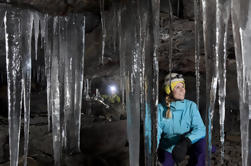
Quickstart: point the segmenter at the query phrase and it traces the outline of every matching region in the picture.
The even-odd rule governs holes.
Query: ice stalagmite
[[[25,10],[22,12],[21,23],[21,31],[22,35],[21,42],[22,43],[21,47],[23,59],[22,66],[22,88],[23,92],[24,114],[24,166],[28,165],[27,164],[28,147],[29,139],[29,134],[30,114],[30,101],[31,81],[31,70],[32,66],[31,61],[31,44],[32,28],[33,18],[31,12],[32,11]]]
[[[21,116],[22,98],[22,87],[21,83],[22,75],[22,64],[21,43],[21,38],[20,19],[21,13],[20,9],[9,9],[5,16],[4,20],[5,28],[5,32],[6,54],[7,78],[8,88],[8,109],[9,131],[9,137],[10,159],[10,166],[17,166],[18,164],[19,149],[20,131]]]
[[[226,86],[226,68],[227,48],[228,26],[229,22],[230,12],[230,5],[231,1],[229,0],[216,0],[216,61],[218,68],[217,72],[218,82],[218,90],[219,102],[219,106],[220,122],[219,120],[220,126],[220,139],[222,147],[221,148],[221,162],[223,165],[224,161],[224,131],[225,111],[225,106]]]
[[[251,67],[250,63],[251,59],[250,53],[251,49],[250,45],[251,35],[251,22],[250,18],[251,2],[248,0],[235,1],[231,0],[231,9],[232,23],[234,40],[236,60],[237,70],[237,79],[240,97],[240,128],[241,132],[242,154],[242,165],[247,166],[251,164],[250,157],[249,152],[250,154],[249,143],[249,115],[249,110],[248,87],[251,82],[251,77],[250,73],[251,71]]]
[[[195,66],[196,84],[196,102],[199,108],[199,104],[200,88],[200,42],[201,22],[200,18],[201,14],[200,9],[200,1],[198,0],[194,0],[194,8],[195,26]]]

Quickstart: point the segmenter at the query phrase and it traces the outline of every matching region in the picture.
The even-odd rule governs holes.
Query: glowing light
[[[109,89],[111,93],[112,94],[116,94],[117,92],[117,87],[115,85],[111,85],[110,84]]]

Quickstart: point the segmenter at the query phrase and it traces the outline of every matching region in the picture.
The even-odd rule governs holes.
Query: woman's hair
[[[174,98],[171,96],[173,96],[171,92],[169,95],[166,95],[165,101],[167,108],[166,114],[166,118],[172,118],[171,110],[170,106],[172,101],[174,101]]]

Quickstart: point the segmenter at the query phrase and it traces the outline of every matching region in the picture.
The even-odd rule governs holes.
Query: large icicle
[[[50,125],[50,113],[52,117],[53,144],[55,165],[60,165],[63,148],[68,153],[80,152],[80,125],[82,98],[84,59],[85,26],[85,17],[82,15],[76,14],[72,14],[66,17],[59,17],[49,18],[45,31],[46,50],[45,63],[45,68],[47,76],[47,89],[48,119]],[[54,35],[47,35],[52,34]]]
[[[26,10],[25,9],[22,13],[21,21],[22,45],[22,54],[23,58],[22,71],[22,87],[24,98],[23,96],[24,110],[24,166],[28,165],[27,164],[28,146],[29,138],[29,134],[30,114],[30,101],[31,81],[31,67],[32,69],[31,60],[31,44],[32,28],[33,18],[30,11]]]
[[[219,120],[220,126],[220,131],[221,151],[221,164],[225,163],[224,162],[224,131],[225,111],[225,106],[226,86],[226,68],[227,48],[227,37],[228,25],[230,14],[230,0],[216,0],[216,64],[218,67],[217,73],[218,81],[218,90],[219,102],[219,106],[220,122]]]
[[[51,64],[52,50],[52,46],[53,40],[52,42],[53,36],[53,19],[52,17],[48,17],[46,20],[45,33],[45,54],[44,59],[45,57],[45,67],[46,81],[47,89],[46,87],[47,95],[47,105],[48,127],[48,131],[50,131],[51,125],[51,99]]]
[[[209,107],[210,95],[209,97],[210,91],[210,87],[212,78],[215,72],[215,47],[216,37],[215,32],[216,28],[216,1],[214,0],[202,0],[203,29],[204,43],[205,54],[206,72],[206,102],[207,100],[206,106],[206,110],[205,112],[201,114],[203,119],[206,124],[207,127],[208,125],[208,120],[207,116],[208,114],[207,112]]]
[[[66,140],[66,150],[69,152],[80,152],[80,122],[82,98],[83,79],[84,65],[83,67],[84,61],[84,53],[85,31],[85,19],[83,15],[79,15],[75,14],[76,15],[71,15],[64,20],[65,26],[61,36],[64,37],[59,41],[63,44],[60,44],[60,51],[61,55],[65,56],[65,75],[64,80],[65,84],[64,89],[64,96],[65,94],[64,101],[64,121]],[[72,44],[67,47],[68,43]],[[66,54],[63,53],[66,52]]]
[[[240,97],[240,128],[241,132],[242,152],[242,165],[247,166],[251,164],[249,152],[250,151],[249,146],[249,111],[248,106],[249,108],[248,97],[248,85],[250,85],[251,79],[250,75],[251,69],[250,60],[251,62],[250,56],[251,46],[250,48],[251,33],[250,18],[251,2],[246,0],[240,1],[232,1],[231,6],[231,11],[233,31],[234,38],[235,50],[237,70],[237,79]]]
[[[123,33],[122,37],[127,37],[122,39],[121,44],[123,50],[119,50],[124,53],[121,58],[125,61],[123,72],[125,72],[126,108],[127,114],[127,132],[129,144],[129,160],[130,165],[139,166],[139,159],[140,137],[140,80],[140,58],[139,51],[140,53],[139,46],[139,42],[137,38],[139,23],[137,15],[137,4],[130,1],[124,7],[123,13],[121,13],[121,28],[122,28],[121,32]],[[130,23],[127,22],[130,21]]]
[[[21,13],[20,9],[12,8],[14,9],[8,9],[5,16],[4,20],[5,26],[5,32],[6,54],[7,77],[8,89],[8,109],[9,131],[9,138],[10,160],[10,166],[17,166],[18,164],[19,149],[20,131],[21,118],[22,96],[21,80],[22,78],[22,64],[21,43],[21,38],[20,19]]]
[[[59,35],[58,28],[58,17],[54,17],[53,24],[53,38],[51,64],[51,91],[51,99],[50,97],[52,112],[51,111],[52,121],[52,129],[53,143],[54,163],[55,166],[60,166],[61,164],[61,157],[62,153],[61,140],[62,140],[61,135],[61,124],[60,109],[60,81],[59,83],[60,77],[59,69],[60,67],[60,63],[59,65],[60,58],[58,53],[59,49],[59,43],[58,39]]]
[[[218,79],[216,76],[215,55],[215,47],[216,37],[215,33],[216,27],[216,1],[214,0],[202,0],[202,5],[203,25],[204,46],[205,50],[206,76],[206,102],[207,100],[206,107],[206,111],[201,114],[207,128],[207,131],[209,131],[211,127],[210,125],[212,122],[212,118],[209,117],[210,113],[209,111],[214,109],[214,105],[210,105],[210,101],[214,100],[210,97],[210,91],[214,90],[209,88],[211,88],[211,84],[212,78],[216,77]],[[210,166],[211,155],[211,151],[208,151],[208,165]],[[211,142],[208,142],[208,150],[211,148]],[[208,138],[211,137],[211,133],[207,133]]]
[[[200,87],[200,37],[201,28],[200,15],[201,17],[200,8],[200,1],[198,0],[194,0],[194,8],[195,26],[195,66],[196,84],[196,102],[199,108]]]
[[[129,145],[129,152],[130,164],[135,166],[140,165],[139,161],[140,121],[140,111],[144,111],[144,120],[145,160],[145,165],[156,165],[157,160],[156,155],[157,142],[156,137],[156,126],[158,95],[158,72],[157,51],[159,40],[158,26],[159,24],[159,1],[145,1],[143,0],[135,2],[133,1],[123,5],[122,7],[121,14],[120,34],[120,53],[121,71],[122,79],[125,78],[127,120],[127,126]]]

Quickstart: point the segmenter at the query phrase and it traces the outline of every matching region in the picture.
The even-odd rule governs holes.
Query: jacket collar
[[[175,101],[171,102],[171,107],[176,108],[174,109],[178,110],[182,109],[183,110],[185,106],[185,99],[183,100],[179,101],[181,100],[177,101]]]

